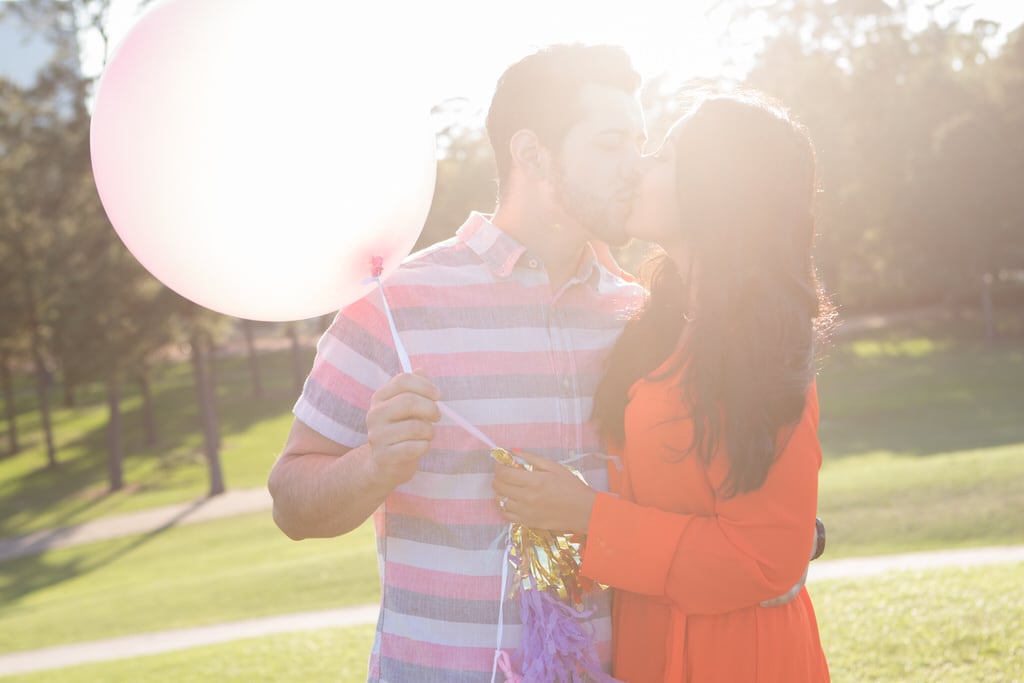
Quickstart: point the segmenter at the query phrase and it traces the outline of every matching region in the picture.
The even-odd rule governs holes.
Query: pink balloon
[[[367,8],[357,17],[341,3],[318,0],[165,0],[153,6],[131,30],[108,63],[98,86],[91,125],[92,169],[105,211],[124,244],[155,277],[188,299],[221,313],[257,320],[299,320],[334,311],[368,292],[371,257],[382,256],[385,278],[413,248],[428,212],[435,182],[435,144],[429,104],[406,61],[396,59],[394,47],[387,39],[389,17]]]

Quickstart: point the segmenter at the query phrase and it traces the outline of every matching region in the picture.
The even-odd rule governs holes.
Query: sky
[[[375,18],[363,16],[354,8],[351,20],[367,34],[391,43],[395,57],[430,69],[424,77],[434,102],[457,97],[467,98],[471,107],[485,108],[496,80],[507,65],[544,44],[567,41],[616,43],[625,46],[645,79],[667,72],[675,80],[697,77],[740,76],[755,48],[763,27],[753,27],[748,35],[736,35],[728,52],[719,38],[724,32],[724,18],[712,11],[713,0],[670,2],[663,0],[518,0],[514,3],[473,0],[436,0],[432,2],[381,0],[373,4],[384,13]],[[948,0],[945,5],[968,6],[962,21],[967,24],[978,18],[994,19],[1010,29],[1024,22],[1024,3],[1020,0],[979,0],[974,3]],[[108,27],[111,44],[116,45],[138,19],[137,0],[115,0]],[[95,35],[83,45],[85,73],[98,72],[103,62]],[[282,6],[295,7],[300,3],[282,2]]]
[[[461,0],[439,0],[431,3],[385,2],[376,4],[395,7],[397,20],[384,27],[368,21],[365,29],[403,37],[396,41],[395,50],[404,53],[403,44],[416,42],[440,66],[432,78],[438,98],[465,96],[475,100],[489,95],[499,74],[511,62],[545,44],[568,41],[617,43],[627,47],[644,76],[663,72],[669,64],[683,67],[689,73],[710,74],[720,69],[721,53],[705,13],[710,2],[701,1],[672,3],[643,0],[629,2],[592,0],[518,0],[514,3]],[[113,43],[123,36],[137,17],[135,0],[116,0],[108,29]],[[413,14],[415,5],[427,5],[428,16]],[[411,42],[409,32],[418,34]]]
[[[406,79],[422,84],[432,102],[464,97],[454,116],[475,119],[485,110],[497,78],[507,65],[544,44],[567,41],[616,43],[625,46],[645,80],[666,73],[671,80],[681,81],[695,77],[742,77],[766,27],[750,26],[747,35],[734,33],[728,47],[723,41],[725,18],[712,10],[714,0],[669,1],[665,0],[517,0],[513,3],[476,0],[436,0],[427,3],[410,0],[378,0],[372,3],[345,3],[357,8],[343,10],[358,38],[374,41],[369,51],[407,62],[421,72]],[[997,42],[1024,20],[1024,0],[948,0],[939,7],[966,7],[961,24],[966,26],[978,18],[992,19],[1004,25]],[[44,45],[15,41],[9,27],[0,26],[0,70],[18,80],[18,69],[26,70],[29,60],[19,58],[18,52],[46,50]],[[112,52],[140,18],[139,0],[114,0],[107,29]],[[103,47],[98,33],[82,35],[83,73],[97,75],[103,69]],[[333,0],[279,0],[282,7],[292,8],[321,2],[344,8]],[[268,49],[289,50],[285,41],[279,40]],[[910,14],[911,25],[922,20],[924,11]],[[378,8],[376,14],[366,15],[366,5]],[[293,38],[302,41],[301,30]]]

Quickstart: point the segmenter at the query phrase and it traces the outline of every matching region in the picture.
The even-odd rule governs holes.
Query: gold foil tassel
[[[512,523],[510,534],[510,561],[520,577],[519,585],[525,590],[534,589],[545,590],[550,589],[557,593],[561,600],[578,608],[582,608],[584,594],[602,586],[581,575],[580,568],[585,536],[571,532],[558,533],[530,528],[518,523]],[[504,448],[493,448],[491,452],[492,457],[501,464],[523,470],[532,470],[530,466],[517,459]],[[574,475],[583,480],[582,474],[572,468],[567,467]]]

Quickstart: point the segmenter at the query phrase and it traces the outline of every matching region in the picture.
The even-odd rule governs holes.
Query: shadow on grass
[[[904,326],[887,334],[865,333],[845,337],[825,356],[818,382],[822,411],[820,434],[826,456],[840,457],[880,451],[919,456],[1024,443],[1024,338],[1011,337],[991,344],[977,340],[974,328],[967,331],[933,324]]]
[[[825,358],[818,382],[822,408],[821,438],[827,457],[844,457],[879,450],[918,456],[954,451],[1024,443],[1024,329],[1003,327],[1003,339],[992,345],[980,341],[981,332],[976,320],[926,320],[842,333]],[[54,415],[63,463],[56,469],[39,469],[0,481],[0,537],[24,533],[24,520],[60,510],[46,526],[62,526],[94,507],[119,500],[106,491],[107,465],[106,412],[94,403],[77,410]],[[126,467],[132,491],[190,490],[200,494],[207,479],[190,365],[184,362],[163,366],[153,383],[160,444],[156,449],[144,446],[141,401],[136,394],[127,394],[124,404]],[[296,396],[288,350],[260,355],[265,398],[253,398],[245,356],[224,357],[217,362],[218,400],[222,432],[227,440],[260,421],[287,414]],[[102,391],[90,386],[79,397],[102,402]],[[43,458],[34,452],[20,457]],[[38,437],[27,431],[24,441]],[[88,420],[80,416],[89,409]]]
[[[94,419],[82,422],[62,414],[56,421],[60,465],[55,468],[40,467],[22,475],[0,482],[0,537],[17,535],[25,532],[21,520],[52,509],[61,502],[61,511],[48,526],[55,527],[66,524],[85,511],[126,492],[110,493],[107,486],[108,468],[108,436],[106,410]],[[181,363],[166,367],[154,383],[153,398],[160,444],[156,448],[144,445],[143,408],[139,395],[129,394],[122,403],[125,451],[125,473],[133,472],[128,484],[131,491],[156,491],[187,487],[201,490],[207,479],[207,466],[203,456],[199,415],[189,365]],[[255,423],[287,413],[296,399],[289,352],[274,352],[260,356],[263,398],[254,398],[245,357],[220,358],[217,369],[218,405],[222,438],[244,431]],[[66,436],[72,422],[79,433]],[[29,452],[14,457],[33,457]]]
[[[84,575],[108,565],[156,539],[204,504],[206,499],[194,502],[160,526],[142,534],[108,542],[110,549],[96,554],[94,545],[89,548],[71,549],[62,555],[69,559],[55,562],[53,553],[37,553],[29,554],[0,563],[0,604],[11,607],[23,597],[41,588],[54,586],[64,581]]]

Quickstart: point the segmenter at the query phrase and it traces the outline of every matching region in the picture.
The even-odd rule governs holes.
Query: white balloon
[[[298,320],[334,311],[369,291],[370,258],[383,256],[385,277],[412,249],[427,215],[434,187],[436,162],[429,102],[419,81],[388,39],[390,19],[380,9],[356,11],[328,0],[166,0],[153,6],[125,37],[104,71],[97,92],[91,127],[92,167],[101,199],[114,228],[131,252],[156,277],[186,298],[225,314],[260,320]]]

